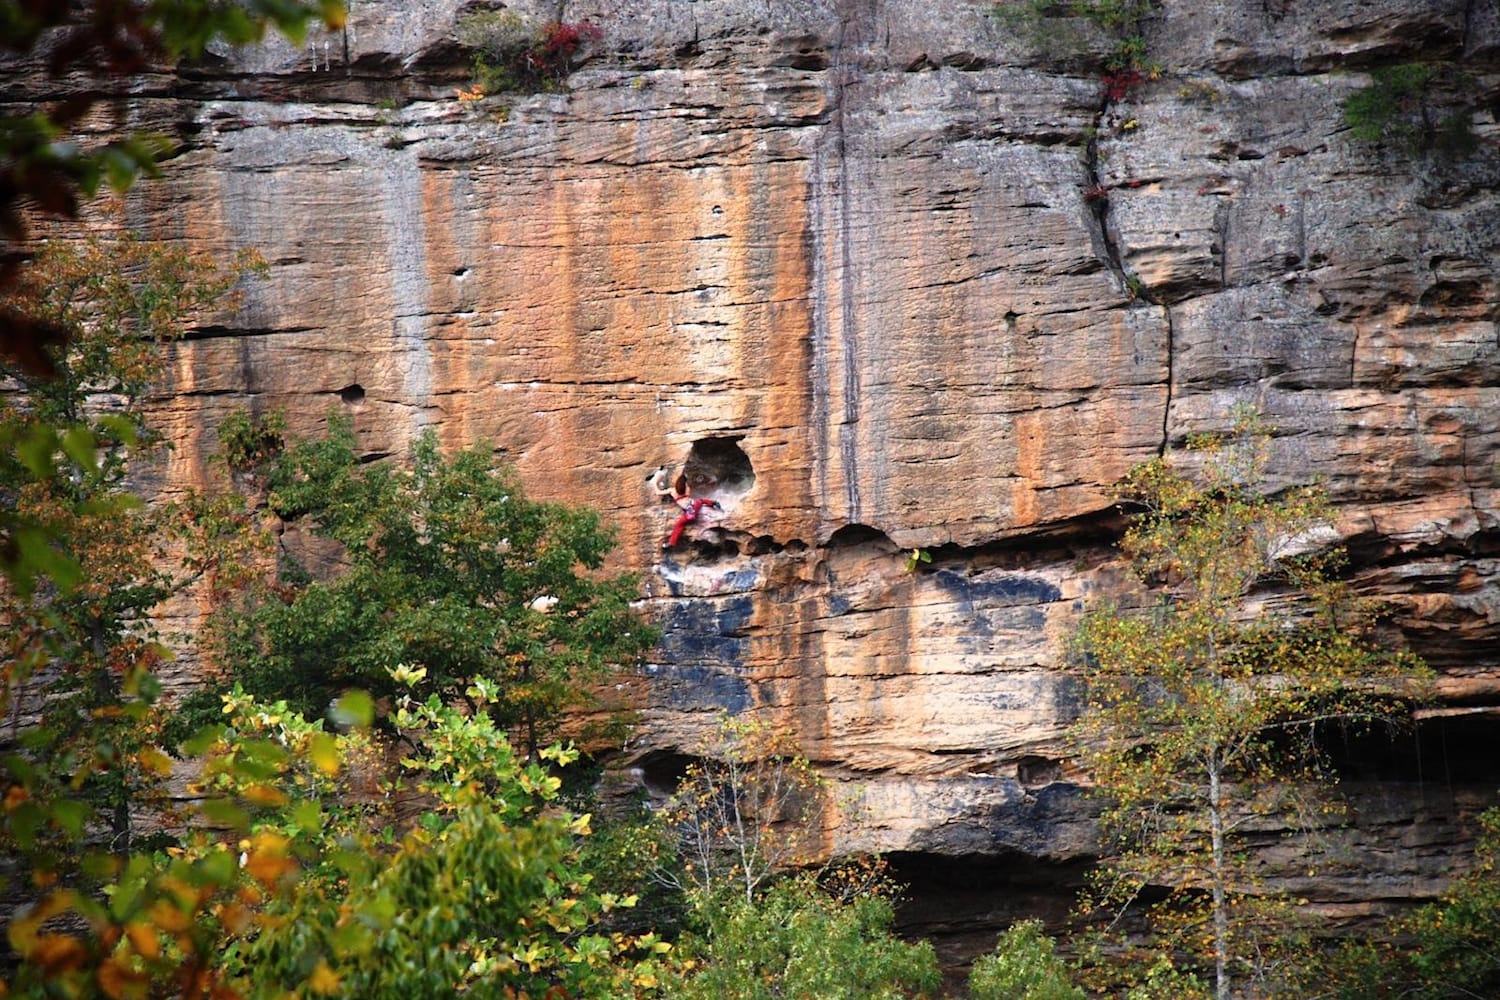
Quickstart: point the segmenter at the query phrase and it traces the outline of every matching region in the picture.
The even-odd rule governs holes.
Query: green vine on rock
[[[284,447],[286,426],[284,413],[274,411],[261,417],[253,417],[247,410],[236,410],[225,417],[219,425],[218,432],[222,458],[232,471],[245,471],[253,469],[274,459]]]
[[[1472,109],[1457,98],[1471,83],[1466,74],[1450,64],[1432,63],[1406,63],[1377,68],[1371,72],[1371,83],[1353,93],[1342,102],[1343,119],[1353,138],[1364,143],[1398,145],[1413,153],[1431,149],[1453,154],[1472,152],[1476,144],[1471,125]]]

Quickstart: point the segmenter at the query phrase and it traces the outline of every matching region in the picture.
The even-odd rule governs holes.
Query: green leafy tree
[[[1189,447],[1202,466],[1193,478],[1165,458],[1137,468],[1125,481],[1120,494],[1139,509],[1120,546],[1143,582],[1162,593],[1160,602],[1137,612],[1111,607],[1088,614],[1077,635],[1077,660],[1089,697],[1079,725],[1081,755],[1106,803],[1102,818],[1105,860],[1084,912],[1145,910],[1154,941],[1153,977],[1173,977],[1174,955],[1204,962],[1217,999],[1227,1000],[1239,978],[1269,982],[1279,975],[1275,946],[1290,903],[1262,885],[1257,858],[1239,841],[1239,832],[1268,818],[1310,832],[1335,808],[1331,795],[1313,793],[1335,779],[1319,753],[1318,737],[1331,726],[1377,724],[1403,715],[1423,668],[1411,655],[1384,650],[1373,635],[1371,617],[1333,576],[1337,555],[1318,546],[1331,516],[1326,497],[1318,487],[1291,488],[1273,496],[1261,491],[1268,435],[1253,416],[1239,413],[1231,436],[1194,438]],[[1247,602],[1255,593],[1267,609],[1257,616]]]
[[[524,762],[486,714],[462,714],[433,699],[398,709],[395,720],[409,753],[400,761],[405,778],[386,788],[378,776],[392,747],[366,729],[333,734],[280,703],[260,703],[238,691],[224,698],[229,723],[193,739],[205,820],[165,851],[135,854],[102,872],[102,892],[53,891],[12,921],[7,934],[20,962],[10,985],[16,995],[96,998],[172,996],[246,1000],[321,996],[368,1000],[452,997],[585,996],[602,1000],[648,995],[656,988],[671,948],[654,935],[613,933],[601,923],[612,910],[633,905],[633,898],[592,891],[578,861],[591,819],[558,807],[555,767],[571,762],[574,752],[554,745]],[[370,699],[350,697],[334,713],[344,722],[370,719]],[[425,804],[411,822],[391,813],[387,803],[397,797]]]
[[[95,547],[69,538],[67,521],[93,517],[107,535],[110,517],[130,520],[124,509],[135,506],[124,486],[128,463],[150,459],[160,440],[146,422],[143,408],[147,392],[161,376],[160,344],[179,335],[187,319],[203,310],[232,304],[235,282],[264,267],[253,253],[241,253],[226,268],[205,254],[191,253],[124,234],[116,238],[46,242],[14,278],[4,302],[66,332],[67,347],[51,355],[52,374],[39,376],[21,365],[0,365],[15,390],[0,396],[0,545],[0,567],[19,599],[28,599],[40,582],[65,590],[83,574],[79,559]]]
[[[69,332],[68,349],[57,356],[57,377],[41,378],[19,368],[5,371],[16,391],[0,397],[0,435],[24,446],[0,454],[0,543],[8,549],[8,582],[0,584],[0,664],[0,712],[9,722],[4,741],[16,751],[0,759],[0,779],[14,783],[3,841],[54,877],[77,862],[77,852],[48,850],[54,835],[70,841],[103,813],[112,851],[129,850],[132,807],[167,765],[154,737],[155,670],[169,654],[156,640],[151,613],[162,601],[207,576],[233,572],[255,539],[247,509],[233,499],[193,498],[152,508],[143,507],[126,489],[127,474],[155,451],[159,441],[144,419],[143,398],[161,370],[159,344],[179,334],[187,317],[209,306],[222,306],[235,282],[256,262],[244,256],[223,270],[209,257],[130,238],[46,244],[21,274],[11,299]]]
[[[1023,920],[1014,924],[1001,935],[993,951],[977,959],[968,978],[969,996],[974,1000],[1086,1000],[1083,990],[1072,981],[1067,964],[1056,954],[1054,941],[1045,933],[1039,920]]]
[[[211,826],[198,826],[178,845],[83,856],[94,882],[82,886],[59,884],[38,867],[31,870],[40,899],[12,914],[5,937],[12,950],[1,995],[89,999],[151,997],[243,999],[225,968],[236,950],[235,939],[254,934],[263,924],[267,900],[289,890],[300,867],[289,837],[278,832],[275,822],[252,831],[252,812],[262,821],[289,800],[276,781],[291,772],[301,793],[288,823],[310,829],[320,817],[320,796],[349,788],[339,779],[342,749],[331,735],[274,712],[255,711],[244,731],[208,730],[185,745],[191,761],[205,774],[209,792],[201,811]],[[69,830],[77,846],[84,846],[85,829]],[[23,786],[11,785],[9,800]]]
[[[574,762],[577,752],[553,745],[523,760],[487,713],[459,712],[432,696],[424,703],[406,701],[390,719],[408,753],[400,758],[401,776],[378,797],[332,786],[332,765],[364,760],[377,768],[381,738],[356,734],[335,736],[329,753],[321,726],[307,723],[284,703],[264,705],[238,691],[225,698],[234,722],[214,752],[233,767],[210,770],[205,789],[230,801],[262,803],[238,822],[252,844],[269,838],[296,867],[296,877],[258,908],[257,921],[227,946],[224,974],[246,998],[278,998],[298,991],[371,1000],[462,995],[630,997],[653,989],[667,945],[653,934],[624,935],[604,927],[608,913],[635,905],[635,897],[594,891],[579,862],[592,818],[561,807],[556,768]],[[254,774],[235,756],[245,738],[276,738],[289,745],[269,777]],[[427,808],[392,831],[381,803],[392,797],[423,802]],[[470,695],[483,708],[483,684]]]
[[[570,761],[573,751],[542,748],[522,762],[487,711],[501,687],[481,676],[458,693],[475,711],[461,714],[433,695],[420,705],[406,696],[424,668],[402,665],[391,676],[393,741],[360,730],[334,735],[280,704],[260,704],[237,692],[224,705],[231,723],[174,746],[163,742],[164,715],[154,672],[168,652],[154,640],[149,613],[161,599],[196,581],[219,582],[254,565],[254,513],[241,496],[146,508],[125,491],[132,469],[158,444],[141,402],[160,371],[158,348],[197,308],[220,307],[249,258],[223,271],[206,258],[130,240],[46,246],[13,289],[70,333],[54,379],[11,371],[13,389],[0,398],[0,428],[28,447],[0,464],[0,508],[10,540],[36,525],[46,557],[1,585],[0,703],[7,724],[0,743],[0,837],[7,901],[32,900],[7,914],[0,995],[65,998],[212,998],[574,995],[633,998],[653,989],[667,945],[649,934],[624,934],[606,925],[605,917],[634,903],[627,894],[594,892],[579,858],[590,820],[560,807],[554,768]],[[554,518],[532,506],[539,562],[556,557],[570,530],[596,538],[597,520]],[[173,814],[168,800],[184,767],[199,776],[200,817]],[[276,427],[240,428],[238,458],[251,459],[274,447]],[[372,699],[348,695],[334,706],[341,725],[370,721]],[[399,745],[406,782],[386,790],[380,778]],[[533,610],[539,615],[578,608],[573,591]],[[383,805],[396,800],[423,804],[414,823]],[[142,839],[132,824],[150,814],[156,833]],[[426,522],[466,516],[458,503]]]
[[[822,890],[810,875],[783,879],[750,902],[734,893],[705,900],[698,914],[700,929],[679,941],[683,970],[666,984],[665,995],[683,1000],[764,1000],[787,997],[816,997],[822,1000],[882,1000],[933,995],[941,980],[931,943],[905,943],[891,934],[892,909],[887,899],[866,893],[846,901],[837,901]]]
[[[586,685],[617,665],[635,663],[656,635],[630,608],[637,591],[635,578],[598,572],[615,538],[593,511],[528,500],[517,476],[479,445],[444,457],[430,433],[417,442],[410,463],[361,463],[349,421],[334,418],[327,438],[301,443],[279,457],[268,472],[269,507],[290,522],[304,517],[318,534],[340,543],[343,570],[319,580],[289,559],[277,583],[226,614],[221,624],[223,661],[253,694],[285,699],[300,711],[316,717],[339,691],[356,686],[384,699],[400,694],[392,672],[414,679],[419,695],[463,700],[481,679],[498,687],[487,708],[499,723],[520,728],[527,748],[537,749],[558,724],[563,707],[584,698]]]

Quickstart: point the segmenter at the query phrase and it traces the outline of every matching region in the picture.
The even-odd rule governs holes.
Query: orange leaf
[[[296,862],[287,855],[287,839],[271,833],[262,833],[257,835],[251,848],[246,854],[244,865],[247,872],[264,887],[271,888],[284,876],[296,870]]]
[[[222,925],[227,932],[233,935],[241,934],[250,924],[252,920],[252,913],[248,908],[237,902],[230,902],[221,907],[217,915]]]
[[[82,942],[72,936],[63,934],[47,934],[38,936],[33,947],[25,956],[28,961],[41,967],[46,975],[54,976],[59,973],[79,968],[87,960],[87,951]]]
[[[308,980],[308,985],[310,989],[319,994],[331,994],[337,992],[339,985],[339,977],[334,973],[325,960],[320,959]]]
[[[130,969],[114,958],[109,958],[97,968],[97,979],[100,989],[113,1000],[127,1000],[127,998],[145,998],[149,978],[142,973]]]
[[[160,952],[160,942],[154,930],[144,923],[135,922],[126,925],[125,932],[136,952],[146,959],[156,959]]]
[[[152,904],[148,915],[151,922],[157,927],[170,933],[177,933],[185,930],[190,926],[191,920],[190,914],[181,907],[165,899],[159,899]]]
[[[244,798],[251,803],[264,806],[280,806],[285,804],[288,800],[285,794],[273,786],[259,783],[248,786],[242,793]]]
[[[136,756],[142,767],[157,775],[166,777],[171,775],[172,767],[172,760],[164,753],[152,747],[143,748]]]

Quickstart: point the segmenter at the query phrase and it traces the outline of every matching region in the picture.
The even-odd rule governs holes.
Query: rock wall
[[[98,128],[161,127],[182,141],[164,177],[131,195],[127,220],[203,248],[257,247],[272,265],[237,312],[212,318],[177,346],[159,408],[177,451],[148,487],[163,491],[204,478],[218,420],[233,408],[285,409],[295,430],[314,431],[334,408],[349,410],[370,455],[398,454],[425,427],[453,446],[483,439],[516,464],[535,493],[595,505],[621,526],[620,562],[642,572],[645,608],[665,625],[658,661],[627,684],[639,721],[619,765],[657,783],[721,710],[756,713],[787,727],[847,793],[843,815],[828,817],[830,848],[1065,863],[1089,854],[1093,826],[1062,743],[1075,698],[1060,653],[1082,607],[1122,588],[1108,488],[1125,471],[1251,402],[1276,426],[1275,481],[1325,480],[1337,501],[1359,591],[1389,599],[1393,633],[1439,667],[1446,710],[1364,772],[1344,862],[1303,891],[1347,914],[1436,891],[1473,834],[1471,815],[1494,797],[1494,706],[1500,706],[1497,486],[1500,320],[1500,12],[1476,0],[1163,0],[1141,28],[1160,78],[1104,81],[1112,40],[1084,18],[1004,22],[972,0],[603,0],[509,5],[530,18],[593,19],[606,38],[560,92],[460,102],[468,58],[455,41],[456,0],[352,0],[348,33],[226,54],[145,81],[99,115]],[[1463,74],[1422,100],[1468,124],[1472,147],[1355,140],[1339,109],[1379,65],[1454,63]],[[668,556],[658,546],[673,513],[643,482],[656,465],[683,463],[727,508]],[[17,71],[0,81],[7,102],[46,96],[37,76]],[[919,546],[933,561],[908,573],[904,553]]]

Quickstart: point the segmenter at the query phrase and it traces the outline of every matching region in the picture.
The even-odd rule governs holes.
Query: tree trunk
[[[1211,831],[1211,890],[1215,969],[1215,1000],[1230,1000],[1230,977],[1228,967],[1228,921],[1225,879],[1225,830],[1221,766],[1216,752],[1209,755],[1209,804]]]
[[[111,707],[119,703],[121,695],[108,666],[107,659],[108,650],[106,644],[103,621],[96,616],[89,619],[89,631],[94,659],[96,697],[100,705]],[[130,852],[132,844],[132,831],[128,783],[128,779],[116,793],[111,812],[111,830],[110,851],[122,858]],[[124,769],[122,764],[120,774],[124,778]]]

